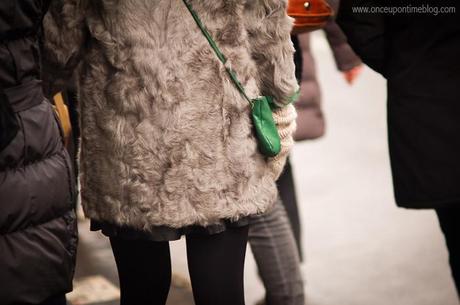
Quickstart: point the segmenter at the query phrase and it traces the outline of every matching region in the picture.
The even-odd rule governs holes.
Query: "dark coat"
[[[315,62],[310,49],[310,33],[305,33],[292,38],[296,49],[295,59],[297,76],[301,82],[301,95],[299,99],[296,103],[296,108],[298,112],[297,127],[295,135],[295,140],[302,140],[315,139],[324,135],[325,129],[325,120],[321,108],[321,91],[317,80]],[[348,43],[345,35],[336,23],[332,18],[323,29],[335,60],[336,65],[338,70],[342,72],[347,71],[362,64],[359,58],[351,48]],[[339,1],[334,0],[329,1],[334,10],[338,10]]]
[[[37,31],[40,27],[42,16],[46,8],[46,1],[28,0],[1,0],[0,5],[0,103],[1,114],[0,127],[1,132],[0,145],[0,305],[25,304],[39,304],[49,297],[59,294],[63,294],[71,290],[74,270],[76,245],[76,220],[74,212],[74,184],[69,157],[64,148],[61,133],[52,106],[43,96],[40,80],[39,44]]]
[[[354,49],[369,66],[386,77],[388,81],[388,125],[390,153],[396,201],[400,206],[411,208],[433,208],[460,203],[460,89],[460,6],[458,0],[449,1],[427,0],[422,4],[438,8],[441,4],[456,7],[456,13],[444,14],[437,16],[426,14],[360,14],[352,12],[352,6],[382,6],[403,5],[401,1],[363,0],[359,1],[343,0],[341,6],[338,21]],[[412,1],[412,6],[422,5],[419,1]]]

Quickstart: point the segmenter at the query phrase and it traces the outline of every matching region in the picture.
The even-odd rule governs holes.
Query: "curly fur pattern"
[[[86,215],[90,218],[144,230],[160,225],[179,227],[195,224],[206,226],[222,219],[236,220],[241,217],[263,212],[273,203],[276,196],[276,186],[265,159],[258,151],[249,114],[249,106],[229,80],[224,68],[197,27],[181,0],[94,0],[84,4],[77,0],[60,0],[60,5],[55,5],[45,19],[45,46],[48,51],[47,60],[70,69],[75,58],[82,58],[79,73],[79,95],[81,106],[82,147],[80,151],[82,198]],[[292,21],[285,14],[286,0],[192,0],[192,4],[228,59],[228,63],[235,70],[250,96],[272,95],[280,105],[297,89],[292,56],[294,51],[289,36]]]

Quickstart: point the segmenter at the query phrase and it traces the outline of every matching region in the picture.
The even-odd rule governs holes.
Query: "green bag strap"
[[[192,6],[186,0],[182,0],[191,14],[196,23],[214,51],[217,56],[224,66],[230,78],[236,87],[239,91],[249,103],[252,108],[253,102],[247,95],[243,86],[237,77],[236,72],[226,66],[227,59],[221,51],[204,25],[198,15],[194,10]]]
[[[248,97],[244,88],[240,81],[238,80],[236,72],[225,65],[227,61],[227,59],[217,45],[197,14],[191,5],[186,0],[182,0],[191,14],[196,23],[207,40],[217,56],[224,66],[230,78],[236,87],[252,107],[253,107],[254,102]],[[289,104],[296,102],[300,95],[300,90],[297,90],[293,95],[288,98]],[[272,108],[277,108],[276,104],[273,102],[272,98],[268,98],[269,102]]]

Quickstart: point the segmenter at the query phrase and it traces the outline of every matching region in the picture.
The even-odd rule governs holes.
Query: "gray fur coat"
[[[89,218],[143,230],[160,225],[179,227],[195,224],[208,225],[223,219],[232,219],[263,212],[269,207],[276,197],[275,175],[270,171],[270,162],[259,153],[252,128],[249,105],[231,83],[222,64],[218,60],[181,0],[92,0],[85,3],[81,0],[55,0],[44,22],[45,59],[47,64],[69,74],[78,64],[79,94],[81,105],[82,142],[81,147],[81,190],[84,209]],[[262,95],[274,96],[278,104],[285,104],[298,87],[294,74],[293,49],[290,39],[291,20],[285,13],[286,0],[192,0],[191,3],[221,48],[251,97]]]

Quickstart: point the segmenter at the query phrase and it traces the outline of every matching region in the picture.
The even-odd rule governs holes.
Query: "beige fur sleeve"
[[[286,10],[287,0],[248,0],[246,4],[246,28],[248,32],[252,55],[257,64],[259,73],[259,84],[263,95],[273,96],[277,105],[281,106],[286,105],[289,101],[289,97],[293,95],[298,89],[298,85],[295,75],[295,67],[293,59],[294,49],[291,39],[290,34],[292,26],[292,19],[287,15]]]
[[[43,42],[42,46],[43,64],[42,72],[44,81],[45,93],[51,95],[66,86],[66,82],[72,77],[74,70],[80,61],[83,54],[83,49],[87,35],[84,19],[84,5],[81,0],[53,0],[47,13],[43,21]]]

